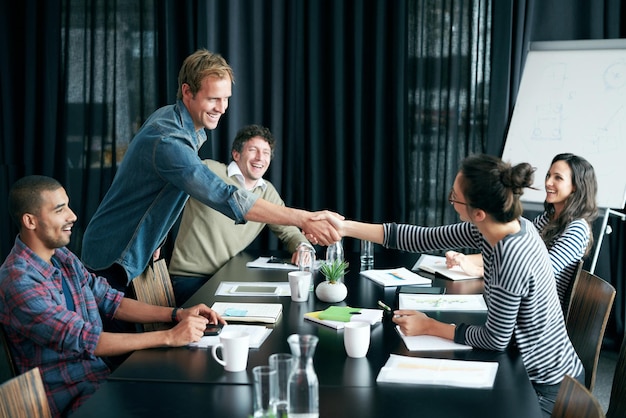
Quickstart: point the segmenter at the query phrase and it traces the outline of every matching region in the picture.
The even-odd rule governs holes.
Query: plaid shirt
[[[106,378],[110,372],[103,360],[93,354],[102,330],[101,313],[111,318],[119,306],[124,295],[109,286],[106,280],[88,272],[77,257],[65,247],[57,249],[54,256],[60,268],[56,268],[39,257],[17,237],[14,247],[0,268],[0,322],[5,328],[13,358],[20,374],[38,366],[42,373],[48,399],[54,416],[63,416],[77,408]],[[62,289],[62,275],[66,280],[77,311],[68,310]]]

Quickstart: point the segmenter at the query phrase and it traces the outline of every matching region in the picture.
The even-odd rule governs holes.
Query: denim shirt
[[[143,125],[131,142],[109,189],[85,231],[82,247],[82,259],[85,265],[94,270],[103,270],[116,263],[124,268],[130,281],[144,271],[154,252],[161,244],[183,209],[185,203],[190,196],[231,218],[237,223],[245,223],[244,216],[256,201],[256,195],[226,184],[203,163],[198,155],[198,150],[207,139],[204,128],[196,131],[192,119],[182,101],[178,100],[176,104],[163,107],[154,112]]]

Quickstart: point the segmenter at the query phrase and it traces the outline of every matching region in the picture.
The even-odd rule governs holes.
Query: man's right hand
[[[169,330],[170,332],[170,338],[169,345],[173,347],[185,346],[191,342],[197,342],[202,338],[207,325],[209,321],[205,317],[198,315],[189,315],[181,320],[176,326]]]
[[[335,219],[338,223],[345,218],[337,213],[325,210],[327,211],[310,212],[308,218],[303,223],[302,229],[307,238],[314,244],[318,244],[326,246],[338,241],[343,237],[341,235],[337,230],[333,223]]]

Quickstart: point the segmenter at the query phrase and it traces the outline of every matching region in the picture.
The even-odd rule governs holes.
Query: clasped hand
[[[343,237],[337,230],[332,220],[336,220],[340,221],[344,219],[343,216],[335,212],[324,210],[325,211],[312,212],[310,217],[305,222],[302,229],[306,237],[314,244],[318,244],[326,246],[338,241]]]

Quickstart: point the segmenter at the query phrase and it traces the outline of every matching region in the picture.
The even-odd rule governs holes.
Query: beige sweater
[[[169,266],[170,275],[189,276],[207,276],[213,274],[234,256],[245,249],[259,235],[266,223],[248,222],[244,224],[236,224],[228,217],[190,197],[184,209],[171,260]],[[299,242],[308,242],[298,228],[292,226],[270,225],[268,226],[284,244],[290,252],[294,252]],[[203,160],[206,165],[228,184],[242,188],[237,178],[229,178],[227,172],[227,165],[211,160]],[[269,201],[284,206],[282,199],[274,187],[270,182],[265,181],[267,188],[257,187],[252,192]]]

